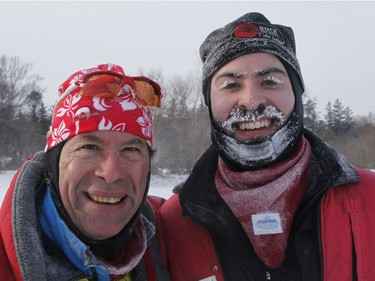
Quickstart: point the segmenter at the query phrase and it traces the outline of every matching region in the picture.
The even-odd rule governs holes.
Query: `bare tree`
[[[28,156],[43,148],[45,137],[46,128],[48,127],[46,119],[46,111],[42,100],[40,83],[41,79],[38,75],[32,73],[32,64],[21,62],[18,57],[8,57],[3,54],[0,58],[0,157],[11,158],[10,164],[16,166]],[[39,114],[38,120],[33,120],[32,111]],[[24,114],[28,112],[31,114]]]
[[[155,128],[155,140],[156,146],[159,152],[159,160],[154,171],[158,170],[166,169],[174,173],[185,173],[189,171],[203,150],[207,145],[209,139],[208,136],[209,131],[207,110],[202,111],[202,106],[199,79],[192,74],[184,76],[175,76],[162,85],[163,93],[163,97],[161,113],[158,117],[158,122]],[[202,112],[206,113],[205,118],[202,118]]]
[[[24,99],[30,92],[34,91],[43,92],[39,84],[42,79],[37,75],[31,73],[32,69],[32,64],[23,62],[17,56],[9,57],[3,54],[0,58],[0,118],[9,118],[13,116],[8,114],[10,110],[13,115],[23,104]],[[6,111],[7,115],[4,114]]]

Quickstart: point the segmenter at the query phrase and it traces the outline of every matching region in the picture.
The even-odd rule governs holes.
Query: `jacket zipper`
[[[323,269],[324,265],[323,256],[323,252],[321,236],[321,226],[320,222],[321,212],[321,199],[318,204],[317,218],[318,240],[318,244],[320,260],[320,280],[323,281],[324,279],[324,273]]]
[[[98,281],[97,273],[95,268],[93,267],[90,268],[93,275],[92,279],[89,279],[93,281]]]

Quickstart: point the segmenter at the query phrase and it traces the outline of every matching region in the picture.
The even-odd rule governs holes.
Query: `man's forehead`
[[[79,134],[75,136],[70,140],[75,142],[86,141],[90,141],[104,143],[110,141],[111,139],[115,139],[119,142],[123,143],[142,144],[146,144],[146,141],[138,136],[135,135],[131,133],[126,132],[112,131],[103,131],[97,130],[99,131],[95,131]]]
[[[272,54],[262,53],[254,53],[250,54],[246,54],[230,61],[221,67],[214,75],[214,77],[220,75],[224,73],[233,73],[233,76],[242,77],[242,76],[258,74],[259,73],[266,69],[279,69],[286,73],[286,69],[278,57]]]

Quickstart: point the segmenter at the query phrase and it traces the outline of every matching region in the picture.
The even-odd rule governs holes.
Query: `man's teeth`
[[[248,122],[244,122],[239,124],[239,129],[244,130],[250,130],[257,129],[270,126],[271,122],[270,120],[262,120],[264,121]]]
[[[94,195],[90,195],[90,197],[93,201],[103,203],[109,203],[111,204],[120,202],[122,198],[120,197],[106,197]]]

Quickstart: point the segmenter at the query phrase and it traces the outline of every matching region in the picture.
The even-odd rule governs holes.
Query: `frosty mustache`
[[[238,128],[236,124],[240,122],[255,122],[260,120],[266,118],[272,119],[274,123],[279,129],[286,120],[284,114],[275,107],[271,105],[267,105],[261,104],[256,109],[252,110],[241,109],[237,107],[232,109],[226,121],[225,121],[220,124],[222,128],[230,134],[233,134]]]

